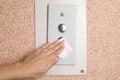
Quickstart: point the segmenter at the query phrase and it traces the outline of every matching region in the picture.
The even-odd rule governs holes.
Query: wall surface
[[[120,31],[120,0],[87,0],[87,21],[88,41],[88,67],[88,71],[86,76],[44,76],[37,80],[120,80]],[[5,64],[14,63],[20,61],[34,49],[34,22],[34,0],[0,0],[0,65]]]

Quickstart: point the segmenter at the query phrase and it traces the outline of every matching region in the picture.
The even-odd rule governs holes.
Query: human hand
[[[21,67],[20,66],[21,70],[20,68],[21,75],[19,76],[26,78],[37,78],[42,76],[54,65],[58,62],[57,56],[61,53],[64,48],[64,41],[54,41],[56,42],[46,44],[38,49],[34,51],[28,56],[27,57],[27,58],[20,63]]]

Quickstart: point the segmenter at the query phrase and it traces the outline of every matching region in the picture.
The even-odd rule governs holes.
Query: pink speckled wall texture
[[[87,0],[87,21],[88,41],[88,72],[86,76],[44,76],[37,80],[120,80],[120,0]],[[34,0],[0,0],[0,65],[5,64],[14,63],[21,60],[27,55],[28,55],[30,51],[34,49]]]

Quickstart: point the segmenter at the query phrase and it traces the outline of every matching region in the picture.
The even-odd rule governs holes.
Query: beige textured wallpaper
[[[120,80],[120,0],[87,0],[87,21],[88,41],[88,67],[87,65],[88,69],[87,75],[83,76],[44,76],[37,80]],[[21,60],[27,55],[28,55],[30,51],[34,49],[34,4],[34,0],[0,0],[0,65],[14,63]]]

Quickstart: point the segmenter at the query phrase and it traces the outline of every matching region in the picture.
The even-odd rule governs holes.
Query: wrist
[[[27,67],[26,69],[22,63],[16,63],[15,65],[15,69],[16,69],[14,73],[15,75],[16,73],[16,77],[19,79],[28,78],[29,76],[29,72],[27,71]]]
[[[21,74],[21,69],[20,68],[21,64],[18,63],[16,64],[4,65],[0,66],[0,80],[3,79],[1,80],[11,79],[9,80],[14,79],[18,79],[22,77]]]
[[[15,65],[16,67],[16,72],[14,72],[18,75],[15,75],[19,77],[18,78],[22,79],[25,78],[29,78],[27,79],[31,78],[35,78],[33,77],[34,73],[34,72],[30,66],[30,65],[25,64],[27,63],[20,62]],[[18,73],[20,74],[17,74]]]
[[[21,65],[20,63],[18,63],[10,65],[10,69],[9,70],[11,71],[7,71],[11,73],[11,75],[9,75],[11,79],[18,79],[22,78],[22,74]],[[8,72],[8,74],[9,74],[9,73]]]

